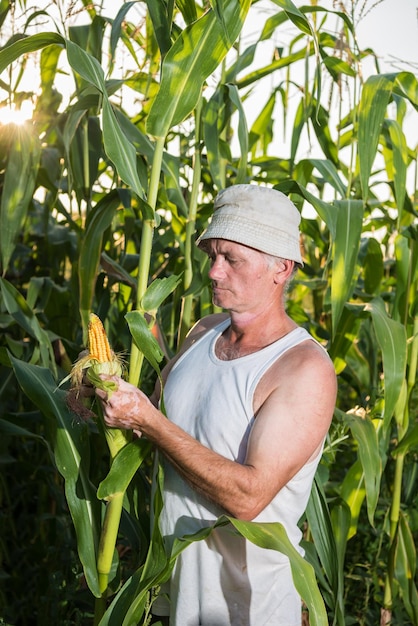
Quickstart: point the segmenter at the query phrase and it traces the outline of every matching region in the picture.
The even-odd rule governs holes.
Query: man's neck
[[[289,317],[284,311],[281,313],[277,312],[274,316],[270,315],[245,313],[246,314],[231,313],[231,324],[224,332],[218,340],[216,348],[216,353],[218,357],[224,360],[229,360],[255,352],[267,346],[276,341],[298,326]]]

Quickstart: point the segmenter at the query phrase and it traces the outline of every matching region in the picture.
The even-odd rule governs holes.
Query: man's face
[[[225,309],[237,312],[250,312],[265,307],[269,303],[274,282],[273,276],[277,268],[269,267],[264,254],[254,249],[241,244],[222,239],[209,239],[205,245],[205,251],[208,255],[211,262],[211,267],[209,271],[209,276],[212,281],[213,299],[214,304]]]

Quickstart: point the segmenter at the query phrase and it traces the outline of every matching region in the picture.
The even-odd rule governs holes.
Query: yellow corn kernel
[[[99,317],[92,312],[89,319],[88,334],[88,349],[91,357],[102,363],[112,361],[114,357],[103,325]]]

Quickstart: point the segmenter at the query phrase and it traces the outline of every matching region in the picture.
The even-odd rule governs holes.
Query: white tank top
[[[229,526],[215,529],[207,540],[193,543],[178,557],[168,590],[170,597],[170,626],[177,626],[297,626],[301,624],[301,603],[293,584],[287,557],[276,551],[260,548],[238,536]],[[254,421],[253,398],[258,382],[271,365],[289,349],[312,337],[304,328],[297,328],[272,344],[254,353],[229,361],[220,360],[215,353],[216,341],[231,321],[226,320],[206,333],[181,356],[169,374],[164,390],[164,400],[168,418],[204,445],[229,459],[244,462],[249,434]],[[170,549],[173,539],[211,525],[224,511],[193,490],[177,473],[168,462],[164,461],[164,505],[160,520],[161,531]],[[276,496],[270,504],[255,518],[255,522],[281,522],[294,546],[303,554],[299,544],[301,537],[298,522],[306,507],[319,457],[315,459],[303,467]],[[157,615],[168,614],[157,602]]]

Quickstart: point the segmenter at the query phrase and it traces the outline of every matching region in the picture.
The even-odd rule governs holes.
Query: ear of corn
[[[91,357],[96,359],[101,363],[112,361],[114,355],[112,351],[103,325],[99,317],[93,313],[90,316],[88,331],[88,348]]]
[[[109,448],[111,463],[122,448],[132,439],[132,431],[128,431],[117,428],[108,428],[104,420],[103,411],[100,402],[96,402],[88,395],[83,393],[84,376],[95,387],[101,389],[107,393],[107,401],[118,388],[118,381],[112,380],[102,380],[101,374],[122,376],[123,371],[121,359],[112,351],[101,321],[96,315],[90,314],[88,333],[88,353],[80,357],[73,367],[70,375],[60,382],[60,386],[70,378],[72,386],[68,394],[68,405],[72,412],[77,414],[83,419],[97,418],[101,426]],[[98,556],[98,567],[99,575],[103,574],[106,580],[104,589],[107,587],[108,574],[111,567],[114,549],[114,542],[110,557],[108,550]],[[121,494],[123,502],[123,491]],[[89,409],[94,406],[94,410]]]
[[[73,386],[77,388],[81,386],[84,372],[86,369],[88,379],[94,386],[102,388],[109,392],[115,389],[115,384],[111,381],[102,381],[99,374],[117,375],[122,376],[122,366],[121,359],[115,354],[111,348],[103,325],[99,317],[93,313],[90,314],[88,333],[88,353],[80,358],[74,365],[70,376]]]
[[[89,352],[86,365],[87,369],[87,378],[94,387],[105,390],[109,399],[113,392],[117,390],[118,386],[117,382],[110,380],[102,380],[100,374],[116,375],[121,376],[122,372],[121,361],[111,348],[103,325],[99,317],[92,313],[90,315],[88,331],[88,348]],[[119,429],[105,428],[105,434],[112,460],[118,452],[129,441],[129,435]],[[99,573],[103,570],[99,566]]]

